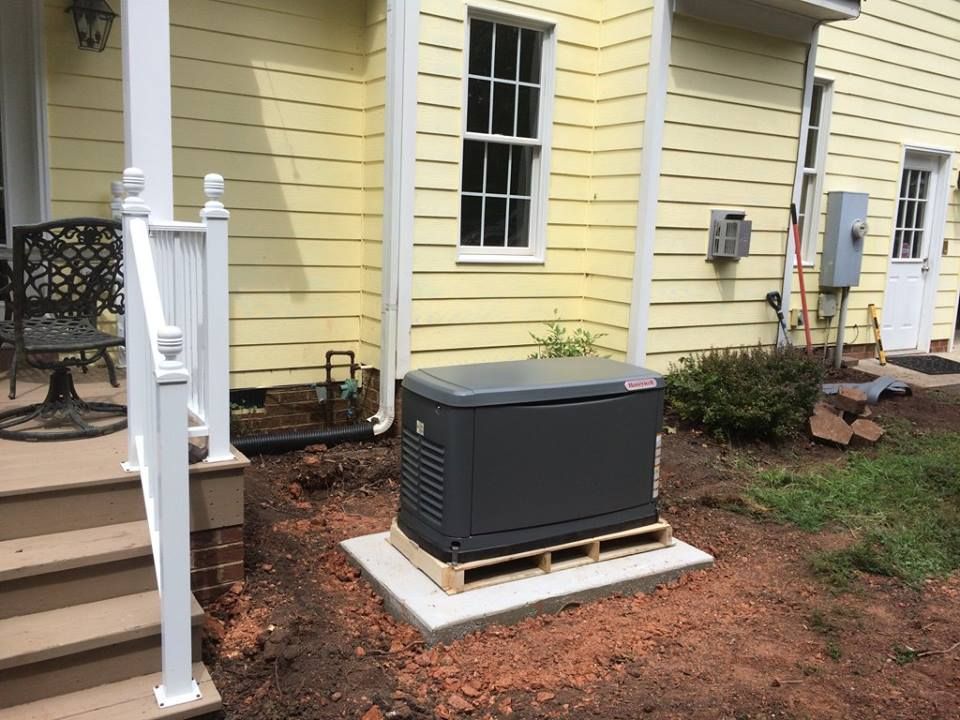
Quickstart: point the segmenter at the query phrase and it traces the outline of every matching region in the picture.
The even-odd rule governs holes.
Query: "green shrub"
[[[546,334],[542,336],[530,333],[538,347],[536,352],[530,355],[530,359],[569,357],[596,356],[596,342],[606,334],[600,333],[592,333],[578,326],[569,336],[567,330],[560,323],[558,318],[552,322],[545,323],[548,329]]]
[[[797,350],[755,348],[739,350],[715,350],[679,359],[679,363],[671,366],[667,379],[667,401],[670,408],[683,420],[700,424],[716,436],[725,439],[747,439],[780,440],[801,432],[820,392],[823,375],[821,364]]]

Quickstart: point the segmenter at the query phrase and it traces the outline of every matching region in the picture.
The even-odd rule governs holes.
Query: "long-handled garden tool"
[[[798,274],[801,299],[802,315],[806,346],[806,353],[811,356],[813,352],[812,336],[809,321],[808,307],[806,295],[801,244],[796,204],[792,202],[790,209],[792,228],[794,239],[796,262],[796,267]]]
[[[766,301],[775,312],[787,346],[792,346],[792,344],[785,319],[782,309],[782,297],[780,292],[776,291],[767,292]]]

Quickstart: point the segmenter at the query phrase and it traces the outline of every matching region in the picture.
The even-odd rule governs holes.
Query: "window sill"
[[[543,265],[545,261],[544,257],[533,255],[497,254],[492,253],[488,254],[471,254],[459,252],[456,260],[457,264],[487,264],[510,265]]]

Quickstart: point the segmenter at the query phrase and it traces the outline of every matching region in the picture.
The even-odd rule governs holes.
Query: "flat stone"
[[[652,591],[659,585],[673,581],[686,572],[713,566],[713,557],[679,540],[669,547],[467,591],[449,596],[413,565],[388,542],[388,532],[348,539],[340,546],[383,598],[386,609],[396,617],[420,630],[428,644],[450,641],[490,624],[510,624],[533,615],[558,612],[567,606],[613,595]]]
[[[883,436],[885,432],[883,428],[873,421],[861,418],[857,420],[852,424],[851,428],[857,439],[872,444],[876,443]]]
[[[843,411],[858,415],[863,412],[867,404],[867,398],[866,393],[857,388],[849,387],[841,387],[838,393],[831,398],[833,405]]]
[[[839,416],[841,412],[839,409],[828,403],[823,401],[818,401],[813,409],[813,415],[821,415],[826,414],[828,415]]]
[[[817,440],[848,446],[853,436],[853,429],[839,415],[825,414],[814,415],[809,418],[810,433]]]

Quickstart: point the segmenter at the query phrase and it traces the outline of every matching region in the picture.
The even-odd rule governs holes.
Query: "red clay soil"
[[[665,435],[662,510],[678,537],[716,555],[716,568],[692,574],[649,595],[609,598],[505,627],[490,627],[449,645],[427,649],[414,629],[389,617],[377,596],[336,547],[341,539],[387,529],[396,509],[399,448],[396,441],[255,459],[247,477],[247,580],[214,607],[204,651],[230,720],[297,718],[603,718],[752,719],[960,719],[960,650],[944,652],[960,640],[960,577],[933,581],[917,592],[886,578],[864,576],[853,591],[836,596],[811,574],[806,557],[815,549],[844,541],[835,534],[813,535],[734,511],[750,471],[765,466],[802,466],[839,459],[843,452],[800,440],[774,449],[759,445],[731,449],[692,430]],[[960,428],[960,397],[945,391],[883,402],[877,419],[905,418],[918,430]],[[904,647],[932,653],[902,664]]]

